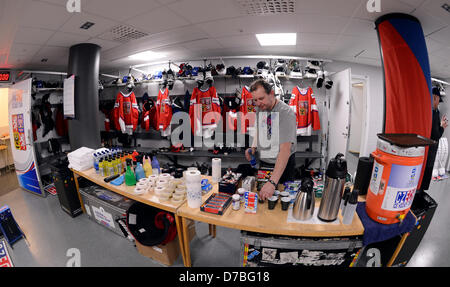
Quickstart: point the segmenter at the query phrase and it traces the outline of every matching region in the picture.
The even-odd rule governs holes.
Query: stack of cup
[[[281,200],[282,210],[287,211],[291,202],[291,198],[289,192],[284,191],[280,193],[281,197]]]
[[[181,185],[178,185],[174,192],[172,196],[172,202],[176,204],[178,204],[182,202],[186,197],[186,188],[185,186],[180,184]]]
[[[186,173],[186,190],[187,194],[188,206],[191,208],[198,208],[201,206],[202,200],[201,177],[201,173],[197,170],[188,170]]]
[[[147,193],[148,189],[148,182],[147,178],[142,178],[136,185],[135,190],[134,188],[134,193],[137,195],[142,195],[146,193]]]
[[[221,159],[219,158],[213,158],[212,161],[212,180],[215,182],[219,182],[221,178]]]
[[[172,195],[173,192],[174,191],[169,188],[169,181],[168,179],[164,179],[158,178],[158,180],[156,182],[155,193],[158,197],[158,199],[162,202],[168,201]]]

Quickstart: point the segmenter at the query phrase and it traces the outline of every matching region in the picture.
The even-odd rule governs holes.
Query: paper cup
[[[282,197],[281,200],[282,210],[286,211],[287,210],[288,210],[291,200],[289,196],[287,197]]]
[[[273,210],[275,207],[278,200],[278,197],[277,196],[273,196],[269,198],[268,201],[268,206],[269,210]]]

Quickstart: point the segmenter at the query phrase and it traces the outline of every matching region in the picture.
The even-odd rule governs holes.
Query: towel
[[[367,215],[366,210],[366,202],[359,202],[357,206],[357,213],[365,229],[363,237],[363,245],[366,246],[372,243],[380,242],[385,241],[396,236],[406,233],[411,232],[416,224],[416,219],[410,210],[402,223],[388,224],[382,224],[377,222],[373,220]]]

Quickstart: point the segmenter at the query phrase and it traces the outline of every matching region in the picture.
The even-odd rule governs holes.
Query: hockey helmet
[[[320,68],[321,62],[319,61],[307,61],[307,62],[306,68],[318,70],[322,69]]]
[[[325,78],[324,76],[324,72],[322,71],[318,71],[318,76],[316,81],[316,85],[318,89],[322,88]]]
[[[265,61],[261,61],[257,63],[257,69],[261,69],[262,70],[264,69],[269,70],[269,67]]]
[[[217,64],[216,67],[216,71],[218,75],[225,75],[227,70],[225,67],[225,65],[221,63],[222,64]]]
[[[277,76],[285,76],[286,74],[286,70],[285,66],[278,66],[275,70],[276,77]]]
[[[162,79],[162,75],[163,77],[162,72],[163,71],[157,71],[154,75],[154,79]]]
[[[310,69],[310,68],[306,70],[305,75],[306,78],[317,78],[317,71],[314,69]]]
[[[194,67],[191,72],[190,74],[195,77],[196,76],[198,76],[200,69],[200,67]]]
[[[253,75],[254,73],[254,72],[251,68],[247,66],[248,67],[244,67],[244,69],[242,71],[243,74],[246,75]]]
[[[235,74],[236,70],[237,69],[233,66],[229,66],[226,70],[226,75],[231,75],[231,76]]]

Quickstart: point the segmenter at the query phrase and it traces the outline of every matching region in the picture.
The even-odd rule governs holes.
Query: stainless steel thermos
[[[326,173],[324,189],[318,213],[318,218],[323,221],[327,222],[331,222],[336,220],[338,215],[341,200],[345,185],[346,178],[347,172],[347,164],[344,158],[344,154],[338,153],[336,157],[330,160]]]
[[[293,207],[293,212],[292,214],[295,219],[300,220],[308,220],[312,217],[314,213],[315,203],[315,195],[313,190],[314,184],[311,178],[303,178],[302,181],[300,190],[297,194]]]

